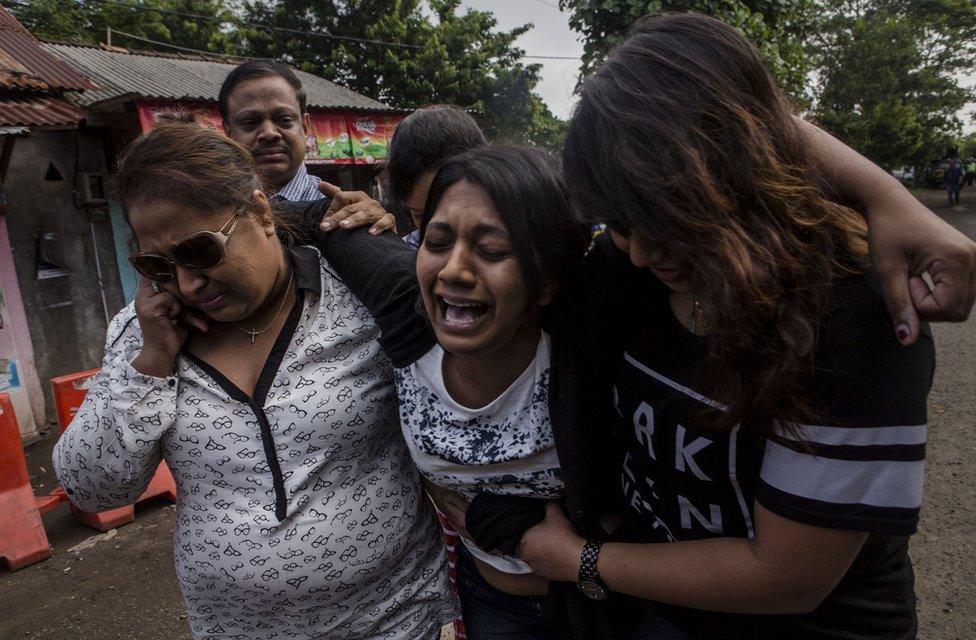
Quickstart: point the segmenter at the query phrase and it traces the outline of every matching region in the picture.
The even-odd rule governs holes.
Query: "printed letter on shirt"
[[[713,442],[705,438],[697,438],[690,444],[685,447],[684,443],[686,431],[684,427],[679,424],[676,429],[675,450],[675,464],[678,471],[684,472],[686,468],[686,463],[698,480],[711,480],[701,469],[695,461],[693,456]]]
[[[691,517],[693,516],[704,528],[710,532],[718,534],[724,533],[720,506],[713,504],[709,504],[711,519],[706,519],[703,514],[694,507],[688,499],[680,495],[677,498],[679,504],[681,523],[681,527],[686,530],[692,530]]]
[[[649,455],[651,459],[656,460],[656,456],[654,452],[652,441],[654,430],[654,411],[652,407],[643,401],[638,407],[634,414],[633,420],[635,431],[636,439],[646,446]]]

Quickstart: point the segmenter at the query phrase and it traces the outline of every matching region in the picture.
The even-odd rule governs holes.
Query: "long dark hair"
[[[607,222],[613,228],[633,232],[659,244],[671,258],[689,270],[693,290],[710,305],[706,388],[729,409],[713,419],[715,427],[729,428],[737,423],[768,434],[777,423],[788,427],[810,417],[803,384],[811,370],[811,357],[834,278],[861,270],[866,250],[864,224],[855,213],[825,199],[824,184],[786,100],[768,72],[757,50],[733,28],[709,17],[688,13],[663,15],[643,21],[584,84],[567,136],[564,160],[567,181],[573,184],[578,210],[587,220]]]
[[[492,145],[477,148],[449,159],[441,166],[432,182],[420,230],[423,238],[427,225],[447,190],[457,182],[468,181],[483,188],[507,229],[531,300],[536,300],[547,283],[555,285],[556,295],[553,304],[559,301],[571,283],[578,283],[581,264],[587,244],[587,237],[582,225],[576,220],[568,194],[557,164],[546,152],[528,147],[512,145]]]

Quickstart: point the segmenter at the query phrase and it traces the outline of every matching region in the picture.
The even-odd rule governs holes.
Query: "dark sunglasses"
[[[150,252],[146,252],[133,255],[128,258],[133,267],[143,276],[155,283],[168,283],[176,277],[174,265],[197,271],[208,269],[218,265],[225,257],[225,246],[243,211],[241,207],[217,232],[205,231],[195,233],[174,244],[170,251],[172,257]]]

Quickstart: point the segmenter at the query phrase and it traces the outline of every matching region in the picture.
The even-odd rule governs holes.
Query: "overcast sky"
[[[976,102],[968,104],[963,110],[963,128],[965,133],[976,132]],[[963,77],[962,80],[963,85],[976,89],[976,75],[967,77]]]
[[[531,22],[535,27],[520,38],[516,44],[529,55],[568,56],[578,57],[582,55],[583,47],[577,40],[577,34],[568,27],[568,16],[556,7],[556,0],[464,0],[463,5],[470,8],[492,11],[498,20],[500,30],[507,30]],[[556,116],[565,119],[569,117],[573,101],[573,93],[580,66],[579,60],[529,60],[529,62],[542,64],[541,80],[535,89]]]

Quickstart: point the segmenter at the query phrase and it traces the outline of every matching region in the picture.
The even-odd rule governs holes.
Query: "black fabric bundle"
[[[465,517],[466,527],[474,542],[482,549],[489,551],[499,550],[510,556],[515,556],[517,547],[525,531],[544,520],[546,501],[540,499],[480,493],[471,501]]]

